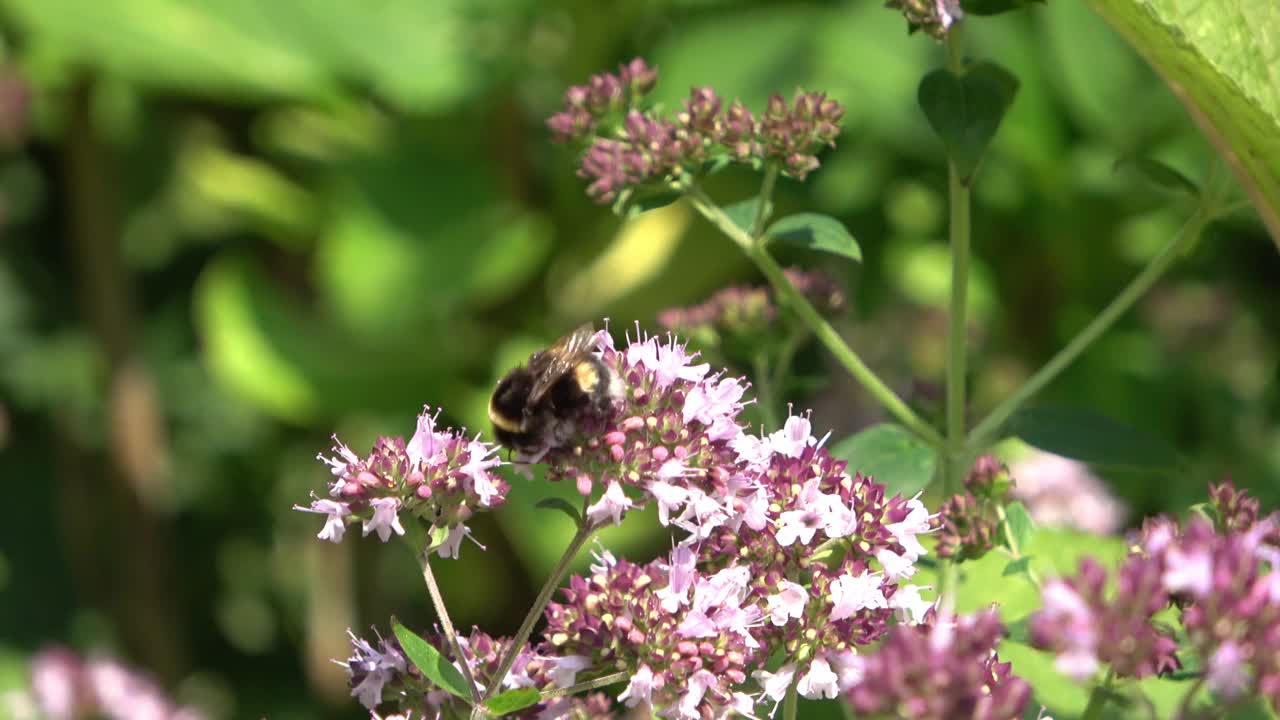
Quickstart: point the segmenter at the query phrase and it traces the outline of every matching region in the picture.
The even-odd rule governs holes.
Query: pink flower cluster
[[[44,720],[78,720],[90,718],[102,718],[109,720],[202,720],[205,714],[193,708],[181,706],[171,700],[152,679],[114,659],[99,657],[86,659],[65,648],[54,647],[41,651],[32,659],[29,704]]]
[[[1059,669],[1078,678],[1090,677],[1102,662],[1110,663],[1119,675],[1141,676],[1179,668],[1172,638],[1150,620],[1155,613],[1172,604],[1180,610],[1190,649],[1202,659],[1207,687],[1228,702],[1259,692],[1280,709],[1280,560],[1280,550],[1269,541],[1275,536],[1277,516],[1257,519],[1257,503],[1228,485],[1210,488],[1221,526],[1217,528],[1206,518],[1196,515],[1183,527],[1165,518],[1148,521],[1135,541],[1137,549],[1120,567],[1115,600],[1101,601],[1107,574],[1096,563],[1084,562],[1079,577],[1047,583],[1044,588],[1044,609],[1032,620],[1032,642],[1059,653]]]
[[[680,539],[667,558],[640,565],[601,551],[589,575],[571,578],[560,599],[546,607],[543,637],[521,653],[509,677],[495,678],[502,642],[473,632],[463,653],[481,686],[559,688],[624,670],[630,677],[619,699],[629,706],[648,706],[668,718],[708,720],[737,714],[751,718],[782,701],[791,686],[807,698],[833,698],[858,686],[873,648],[893,627],[932,623],[936,615],[925,588],[908,583],[926,550],[920,538],[934,528],[934,518],[918,498],[887,497],[884,486],[847,468],[846,462],[831,455],[805,415],[789,417],[782,428],[766,436],[748,432],[742,419],[747,382],[712,370],[672,336],[653,337],[640,333],[621,348],[603,331],[596,335],[594,352],[619,382],[621,399],[608,417],[585,418],[566,442],[539,454],[550,480],[572,482],[583,498],[588,528],[619,522],[630,511],[653,502],[660,522],[679,531]],[[393,640],[355,641],[355,654],[346,661],[355,695],[372,710],[384,702],[431,714],[459,701],[434,688],[408,665]],[[955,679],[946,691],[957,697],[1005,687],[1008,668],[992,666],[992,656],[938,649],[975,664],[962,677],[980,684],[960,688]],[[433,488],[444,467],[455,488],[470,491],[474,478],[464,471],[460,447],[457,457],[442,449],[423,477]],[[338,467],[337,495],[371,463],[352,459]],[[580,707],[567,701],[537,710],[538,718],[563,717]],[[426,455],[415,437],[404,453],[411,469]],[[398,488],[407,470],[385,475]],[[998,695],[1014,706],[1026,697]],[[927,693],[927,677],[913,687]],[[974,640],[991,650],[995,640]]]
[[[465,523],[476,511],[493,509],[504,504],[509,485],[493,470],[503,463],[496,457],[497,447],[448,428],[438,429],[437,416],[426,407],[417,419],[417,430],[407,443],[400,437],[379,437],[368,456],[360,457],[334,436],[333,456],[317,456],[331,469],[334,479],[329,485],[327,498],[316,498],[309,506],[294,506],[297,510],[326,515],[326,522],[317,537],[336,543],[341,541],[349,523],[360,522],[364,536],[375,534],[386,543],[392,535],[405,535],[402,518],[422,519],[445,536],[437,551],[441,557],[458,557],[462,539],[470,533]]]
[[[725,108],[723,100],[710,88],[694,87],[681,110],[668,118],[640,108],[641,102],[657,81],[657,71],[638,58],[620,67],[619,73],[594,75],[587,85],[571,87],[566,93],[562,110],[546,121],[556,141],[586,144],[578,175],[590,181],[587,194],[599,203],[611,203],[624,193],[650,185],[661,187],[700,174],[709,162],[720,160],[755,163],[776,162],[784,174],[801,180],[820,165],[815,155],[822,147],[834,145],[844,111],[842,105],[820,93],[797,92],[790,104],[779,94],[771,96],[766,110],[758,119],[738,100]]]
[[[353,654],[340,664],[347,670],[352,693],[377,719],[376,708],[383,703],[394,703],[403,708],[417,709],[427,717],[468,717],[469,709],[462,699],[433,686],[407,658],[396,638],[378,638],[375,644],[351,634]],[[547,690],[572,686],[581,667],[573,658],[546,657],[536,654],[526,647],[520,654],[502,686],[503,691],[526,687]],[[608,720],[614,717],[608,697],[602,693],[595,692],[582,695],[549,699],[507,716],[518,719]],[[496,639],[474,628],[468,636],[459,635],[458,640],[470,670],[482,690],[494,682],[502,654],[510,643],[510,639]],[[442,634],[436,633],[425,638],[456,667],[461,667]]]
[[[859,714],[884,715],[922,720],[946,720],[952,718],[979,720],[1010,720],[1021,717],[1031,694],[1030,685],[1011,674],[1009,663],[1000,663],[995,650],[1005,630],[993,610],[966,617],[941,617],[929,626],[901,626],[894,628],[876,653],[860,662],[863,681],[853,686],[848,695],[850,703]]]

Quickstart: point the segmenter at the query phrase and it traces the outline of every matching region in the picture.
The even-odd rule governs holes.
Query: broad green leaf
[[[537,689],[525,687],[506,691],[484,702],[484,706],[495,716],[500,716],[530,707],[538,703],[541,699],[541,695]]]
[[[471,696],[465,678],[459,670],[452,664],[434,647],[393,618],[392,623],[393,632],[409,660],[436,686],[458,697],[470,700]]]
[[[683,196],[680,192],[671,191],[669,192],[657,192],[647,193],[637,197],[630,198],[625,204],[624,215],[629,218],[648,211],[664,207],[680,200]]]
[[[1089,0],[1090,5],[1109,23],[1164,77],[1199,126],[1231,165],[1280,249],[1280,3],[1264,0]]]
[[[574,521],[575,525],[581,525],[582,519],[578,509],[566,499],[558,497],[550,497],[536,502],[535,508],[558,510],[568,516]]]
[[[888,494],[913,495],[929,483],[933,475],[935,463],[935,452],[904,428],[893,424],[880,424],[868,428],[837,443],[831,450],[833,455],[848,462],[848,470],[870,476],[887,487]]]
[[[1007,563],[1001,575],[1005,577],[1016,575],[1027,575],[1031,560],[1028,555],[1011,561]]]
[[[1021,552],[1025,552],[1025,548],[1029,547],[1035,530],[1035,524],[1025,506],[1020,502],[1012,502],[1005,508],[1006,520],[1009,533]]]
[[[964,182],[968,184],[1017,92],[1018,81],[1012,74],[995,64],[985,62],[974,65],[961,76],[943,68],[931,72],[922,79],[918,89],[918,101],[930,125],[942,140],[949,156],[954,162]]]
[[[1005,575],[1010,560],[1003,552],[992,552],[976,560],[967,561],[959,565],[960,578],[955,608],[958,613],[970,613],[997,604],[1000,616],[1006,624],[1026,617],[1041,607],[1040,592],[1033,584]],[[1042,578],[1058,577],[1075,573],[1082,558],[1090,556],[1112,571],[1128,553],[1124,542],[1121,538],[1098,536],[1076,531],[1042,528],[1033,533],[1022,553],[1030,558],[1028,567]],[[937,569],[922,565],[913,583],[937,586]]]
[[[1200,196],[1200,189],[1197,184],[1180,171],[1167,164],[1149,157],[1141,156],[1119,159],[1116,164],[1117,169],[1127,166],[1131,166],[1144,178],[1155,185],[1169,191],[1182,193],[1195,197]]]
[[[738,202],[722,208],[726,215],[741,229],[746,233],[750,234],[759,208],[759,197]]]
[[[862,258],[860,247],[856,240],[840,221],[830,216],[813,213],[799,213],[779,219],[768,228],[766,235],[774,240],[788,244],[838,255],[860,262]]]
[[[1036,447],[1063,456],[1106,468],[1166,471],[1178,467],[1179,460],[1176,450],[1159,438],[1115,420],[1086,410],[1061,407],[1031,407],[1018,411],[1009,421],[1007,432]]]

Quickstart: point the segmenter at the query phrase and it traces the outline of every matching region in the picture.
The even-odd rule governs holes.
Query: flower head
[[[437,415],[426,409],[417,418],[417,430],[407,443],[401,438],[379,437],[368,457],[360,457],[335,437],[332,457],[318,456],[334,475],[328,489],[329,498],[317,498],[308,506],[294,506],[298,510],[326,515],[326,523],[317,537],[336,543],[341,541],[349,522],[361,521],[363,535],[376,534],[382,542],[405,533],[404,522],[429,521],[434,529],[446,531],[449,541],[439,549],[442,557],[457,556],[457,542],[468,533],[464,523],[476,512],[502,506],[509,486],[493,470],[502,463],[495,455],[496,447],[450,429],[437,428]]]
[[[891,714],[921,719],[973,718],[983,720],[1010,720],[1021,717],[1030,696],[1030,686],[1012,674],[1008,663],[1000,663],[995,651],[1004,630],[993,611],[965,617],[938,617],[932,624],[894,627],[877,651],[858,660],[862,678],[848,690],[847,698],[859,714]]]

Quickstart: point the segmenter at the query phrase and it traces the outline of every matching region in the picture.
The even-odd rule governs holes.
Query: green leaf
[[[495,716],[500,716],[530,707],[538,703],[541,699],[541,694],[537,689],[525,687],[506,691],[484,702],[484,706]]]
[[[1023,9],[1035,4],[1042,4],[1047,0],[961,0],[961,8],[968,14],[983,16],[995,15]]]
[[[759,207],[759,198],[755,197],[722,208],[725,213],[742,231],[750,235]]]
[[[1040,449],[1102,467],[1121,469],[1164,471],[1175,469],[1180,464],[1176,450],[1161,439],[1115,420],[1087,410],[1061,407],[1033,407],[1020,410],[1009,420],[1007,432]]]
[[[860,262],[862,258],[860,247],[856,240],[840,221],[830,216],[813,213],[799,213],[782,218],[771,225],[765,234],[770,238],[788,244],[838,255]]]
[[[886,485],[888,494],[913,495],[929,483],[934,473],[935,459],[934,451],[904,428],[894,424],[880,424],[868,428],[837,443],[831,450],[833,455],[848,462],[848,470],[874,477],[876,481]]]
[[[646,193],[628,200],[624,213],[626,217],[630,218],[648,211],[665,207],[679,200],[683,197],[682,193],[671,191]]]
[[[407,657],[434,685],[458,697],[470,700],[471,696],[467,686],[467,681],[460,671],[452,664],[434,647],[393,618],[392,629]]]
[[[969,183],[981,159],[1013,101],[1018,88],[1018,81],[1011,73],[992,63],[980,63],[970,68],[964,75],[957,75],[946,69],[939,69],[929,73],[922,79],[918,89],[918,101],[930,125],[942,140],[949,156],[955,164],[964,182]]]
[[[1153,184],[1163,189],[1179,193],[1184,193],[1192,197],[1198,197],[1201,193],[1199,186],[1179,170],[1158,160],[1143,156],[1123,157],[1117,160],[1115,167],[1118,169],[1125,166],[1131,166],[1142,176]]]
[[[1012,502],[1005,508],[1006,518],[1009,533],[1017,544],[1020,551],[1024,553],[1030,545],[1036,525],[1026,508],[1021,502]]]
[[[1280,3],[1254,0],[1203,0],[1195,3],[1178,0],[1090,0],[1089,4],[1143,56],[1175,90],[1175,94],[1236,173],[1280,249],[1280,62],[1275,39],[1280,37]]]
[[[558,510],[569,516],[574,522],[576,526],[582,525],[582,518],[577,508],[566,499],[558,497],[549,497],[541,500],[536,503],[535,507],[543,509],[549,509]]]
[[[1007,564],[1002,572],[1002,576],[1006,577],[1016,575],[1027,575],[1031,560],[1030,556],[1024,556],[1011,561]]]

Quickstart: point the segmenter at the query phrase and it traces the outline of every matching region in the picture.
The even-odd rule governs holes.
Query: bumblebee
[[[585,324],[547,348],[533,353],[525,364],[512,370],[499,381],[489,403],[488,412],[496,437],[501,444],[527,457],[537,459],[548,451],[562,446],[575,435],[584,420],[593,419],[602,421],[608,418],[622,395],[622,386],[614,371],[592,352],[595,332],[590,324]]]

